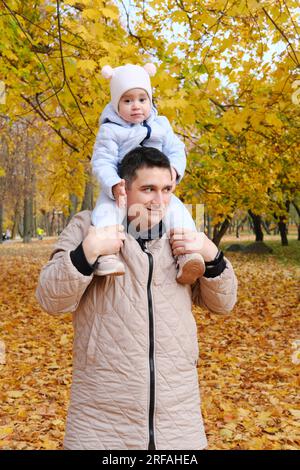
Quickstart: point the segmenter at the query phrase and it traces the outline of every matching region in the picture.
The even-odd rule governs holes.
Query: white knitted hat
[[[102,68],[102,74],[104,78],[110,79],[111,102],[115,111],[118,113],[118,106],[121,96],[127,91],[136,88],[144,89],[147,93],[152,104],[152,91],[150,77],[156,73],[156,68],[154,64],[147,63],[144,67],[136,65],[128,64],[114,68],[107,65]]]

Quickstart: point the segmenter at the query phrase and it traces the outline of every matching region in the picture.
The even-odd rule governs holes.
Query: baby
[[[118,165],[129,151],[139,146],[144,146],[157,148],[167,156],[171,164],[173,181],[177,183],[181,180],[184,174],[186,163],[186,156],[183,142],[175,135],[167,118],[163,116],[159,116],[152,102],[152,91],[150,78],[156,71],[154,64],[147,64],[143,67],[136,65],[128,64],[114,69],[107,65],[103,67],[102,74],[105,78],[110,79],[111,102],[106,106],[100,118],[100,128],[97,135],[92,158],[92,168],[101,186],[101,191],[95,207],[92,213],[92,224],[97,227],[103,227],[122,223],[124,219],[124,208],[126,199],[125,182],[118,176]],[[184,284],[191,284],[204,273],[205,267],[201,254],[194,253],[177,256],[178,269],[177,282]],[[194,222],[189,212],[184,205],[176,196],[172,195],[164,221],[167,232],[176,227],[185,228],[196,231]],[[98,261],[98,265],[95,274],[102,275],[122,275],[125,271],[124,266],[118,254],[108,256],[101,256]]]

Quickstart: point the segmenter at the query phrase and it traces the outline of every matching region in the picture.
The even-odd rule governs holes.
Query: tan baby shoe
[[[176,279],[178,283],[183,284],[187,284],[191,285],[199,278],[204,275],[205,269],[205,263],[202,256],[197,253],[192,253],[190,254],[186,254],[178,256],[177,260],[178,266],[178,273]]]
[[[112,255],[106,255],[99,257],[98,264],[98,265],[94,272],[95,275],[103,276],[110,275],[114,276],[123,275],[125,274],[125,268],[123,263],[120,259],[118,255],[114,254]]]

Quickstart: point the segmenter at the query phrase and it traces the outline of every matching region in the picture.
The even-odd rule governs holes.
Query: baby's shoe
[[[199,278],[204,274],[205,270],[205,263],[202,256],[197,253],[192,253],[190,254],[186,254],[178,256],[177,260],[178,266],[178,273],[176,279],[178,283],[183,284],[187,284],[191,285]]]
[[[114,276],[123,275],[125,274],[125,269],[124,265],[120,260],[118,255],[114,254],[112,255],[106,255],[99,257],[98,263],[97,267],[94,272],[95,275],[103,276],[110,275]]]

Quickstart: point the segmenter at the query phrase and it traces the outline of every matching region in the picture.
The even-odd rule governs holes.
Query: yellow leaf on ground
[[[264,427],[264,431],[271,434],[274,434],[280,430],[278,428],[270,427],[266,427],[265,429]]]
[[[59,369],[59,368],[58,364],[54,363],[50,364],[48,367],[48,369],[53,370]]]
[[[12,426],[7,426],[1,427],[0,425],[0,439],[3,439],[9,435],[13,433],[14,429]]]
[[[19,391],[13,390],[14,391],[9,391],[7,392],[7,396],[10,398],[18,398],[22,397],[24,393],[23,391]]]
[[[294,409],[291,409],[287,410],[291,413],[289,414],[293,414],[291,415],[298,419],[300,419],[300,410]]]
[[[60,339],[60,344],[64,346],[65,345],[67,345],[69,341],[68,340],[68,336],[65,334],[63,334]]]
[[[59,442],[56,442],[51,440],[47,438],[44,438],[42,442],[41,447],[48,450],[55,450],[59,446]]]
[[[223,428],[222,430],[221,428],[220,434],[222,437],[222,438],[231,440],[233,436],[233,432],[232,430],[227,428]]]

